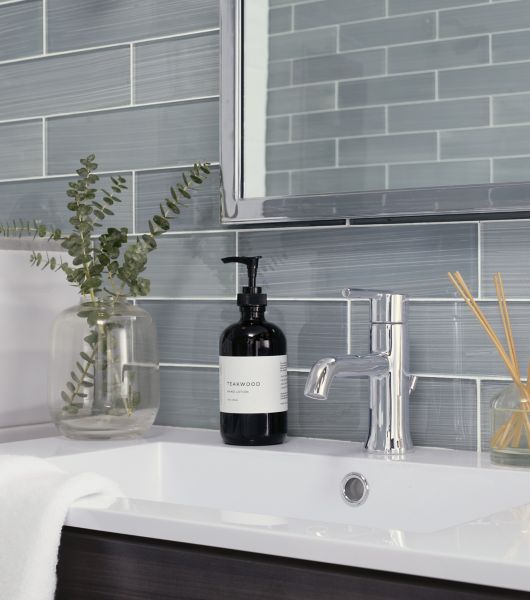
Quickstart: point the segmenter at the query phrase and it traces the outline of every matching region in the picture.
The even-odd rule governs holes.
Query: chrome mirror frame
[[[220,0],[221,73],[220,128],[220,161],[222,177],[221,192],[221,224],[276,223],[346,219],[378,221],[383,222],[394,219],[411,222],[437,219],[488,218],[528,218],[530,211],[530,182],[466,185],[428,188],[419,188],[282,197],[242,198],[243,176],[241,160],[242,120],[241,94],[243,89],[242,66],[243,33],[242,29],[244,0]]]

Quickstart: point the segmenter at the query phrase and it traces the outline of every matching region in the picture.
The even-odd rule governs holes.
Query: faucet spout
[[[328,397],[331,384],[334,378],[342,378],[367,376],[368,377],[383,377],[389,371],[389,358],[387,354],[381,353],[374,353],[363,356],[353,355],[348,355],[340,357],[328,357],[320,359],[313,365],[306,382],[304,394],[311,399],[324,400]]]
[[[399,455],[412,449],[413,445],[410,433],[409,412],[409,393],[414,389],[415,379],[410,375],[408,362],[409,358],[406,324],[406,296],[386,291],[362,290],[349,288],[343,291],[344,296],[350,299],[370,299],[370,311],[369,354],[363,356],[355,355],[323,358],[316,362],[309,373],[305,388],[305,395],[313,399],[322,400],[327,399],[332,381],[337,378],[369,377],[369,430],[364,448],[369,452],[379,452],[391,455]]]

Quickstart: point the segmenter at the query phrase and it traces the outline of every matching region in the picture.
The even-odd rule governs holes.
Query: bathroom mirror
[[[277,222],[329,219],[376,219],[474,215],[481,214],[528,216],[530,202],[530,35],[520,31],[528,19],[528,6],[523,2],[486,3],[481,0],[462,2],[402,0],[221,0],[221,164],[223,175],[222,222],[227,223]]]

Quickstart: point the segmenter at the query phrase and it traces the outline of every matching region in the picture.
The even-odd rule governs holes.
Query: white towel
[[[56,586],[56,568],[61,531],[69,506],[77,500],[88,495],[102,493],[111,496],[120,495],[117,486],[105,478],[91,473],[70,475],[43,459],[26,456],[0,455],[0,600],[53,600]]]

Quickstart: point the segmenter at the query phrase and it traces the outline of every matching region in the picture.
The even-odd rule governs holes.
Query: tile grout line
[[[415,40],[396,43],[372,45],[368,45],[351,49],[342,50],[341,54],[360,54],[376,50],[380,50],[407,47],[411,47],[434,44],[438,42],[453,42],[464,41],[479,38],[487,38],[488,35],[495,36],[499,36],[507,34],[527,32],[529,27],[498,30],[489,33],[487,32],[466,34],[457,36],[444,36],[438,39],[432,38]],[[440,67],[441,71],[453,71],[472,68],[479,68],[503,64],[528,62],[527,58],[514,60],[498,60],[491,63],[487,62],[477,62],[463,65]],[[289,56],[269,61],[273,64],[287,62],[293,60],[304,60],[308,58],[320,58],[330,55],[324,51],[320,53],[313,54],[309,57]],[[36,55],[17,59],[10,59],[0,62],[0,65],[9,62],[39,59],[40,55]],[[408,73],[431,72],[435,69],[423,69],[415,71],[394,71],[390,75],[399,75]],[[303,32],[313,31],[320,28],[311,28],[311,29],[299,30]],[[381,77],[381,74],[368,76],[366,78]],[[279,37],[277,34],[269,36],[273,38]],[[97,48],[91,48],[83,51],[99,49]],[[328,29],[333,26],[322,26]]]
[[[137,45],[145,43],[184,38],[197,37],[208,34],[221,32],[219,27],[208,28],[188,31],[180,33],[134,39],[130,41],[96,45],[47,53],[46,56],[63,56],[73,54],[77,54],[120,47],[125,47],[131,43]],[[448,41],[508,33],[512,33],[525,31],[529,28],[512,29],[499,30],[491,33],[481,33],[452,36],[444,36],[439,40]],[[32,55],[0,61],[0,66],[14,63],[43,58],[42,54]],[[411,41],[389,45],[393,47],[416,45],[432,42],[433,39]],[[382,49],[389,46],[367,46],[350,52],[363,52],[374,49]],[[384,19],[384,17],[352,21],[344,24],[354,24]],[[429,10],[391,16],[391,18],[400,18],[408,14],[418,14],[436,12]],[[1,3],[0,8],[8,5],[26,1],[27,0],[8,0]],[[308,28],[299,31],[309,31],[331,27],[328,25]],[[289,34],[289,32],[270,35],[273,37],[278,37]],[[280,62],[290,60],[290,57],[272,62]],[[438,9],[443,11],[447,13],[447,9]],[[469,6],[484,6],[481,4]]]
[[[347,312],[346,317],[346,325],[347,329],[346,336],[346,353],[351,355],[351,329],[352,325],[351,312],[351,300],[346,300],[346,308]]]
[[[207,363],[202,364],[200,363],[192,363],[172,362],[168,361],[166,362],[160,361],[158,365],[162,368],[179,368],[202,369],[208,369],[215,370],[219,368],[219,364]],[[287,371],[295,373],[308,373],[311,369],[304,367],[288,367]]]
[[[482,223],[479,221],[477,224],[477,300],[483,300],[482,295]]]
[[[131,42],[129,50],[130,70],[130,105],[133,106],[135,102],[135,62],[134,64],[135,57],[135,53],[134,46]]]
[[[47,123],[45,117],[42,120],[42,176],[45,178],[47,169]]]
[[[47,30],[47,0],[42,0],[42,36],[43,50],[43,54],[45,57],[48,53]]]
[[[482,434],[481,411],[481,382],[478,378],[476,381],[476,398],[477,406],[476,404],[477,420],[476,424],[477,430],[477,452],[482,452]]]
[[[0,179],[0,183],[13,183],[31,181],[39,181],[43,179],[69,178],[76,177],[76,173],[60,173],[58,174],[49,174],[44,177],[41,175],[36,175],[29,177],[19,177],[7,179]],[[137,172],[146,173],[161,171],[189,169],[194,165],[190,164],[172,164],[174,165],[169,165],[153,167],[143,167],[135,169]],[[131,172],[131,169],[115,169],[110,171],[102,170],[98,170],[98,175],[110,175],[123,173],[126,174]],[[212,161],[209,166],[218,167],[219,163]],[[33,120],[38,120],[42,118],[46,119],[48,117],[33,118]]]
[[[399,20],[405,17],[419,15],[426,13],[435,13],[437,10],[446,13],[457,12],[462,9],[469,8],[479,8],[484,6],[484,2],[480,0],[477,2],[469,2],[459,6],[454,6],[444,7],[437,9],[429,8],[431,9],[418,10],[388,15],[389,16],[383,15],[361,19],[351,20],[344,23],[348,25],[355,24],[363,24],[376,21]],[[333,25],[325,24],[296,30],[297,31],[313,31],[319,29],[331,28]],[[284,36],[289,32],[278,32],[269,36],[277,38],[283,36]],[[517,0],[499,0],[499,4],[509,3],[519,1]],[[441,39],[447,39],[444,35]],[[465,37],[463,36],[455,36],[458,37]]]
[[[7,64],[12,64],[40,59],[44,57],[53,57],[66,56],[74,54],[80,54],[115,48],[122,48],[126,47],[130,44],[140,45],[146,43],[175,39],[199,37],[211,33],[220,33],[219,27],[214,28],[210,28],[160,36],[141,38],[128,41],[112,43],[60,51],[48,52],[45,54],[38,54],[3,60],[0,60],[0,67]],[[11,2],[1,2],[0,7],[1,9]],[[27,0],[14,0],[17,2],[23,2]],[[47,0],[42,1],[47,2]]]
[[[136,198],[136,191],[137,193],[136,186],[137,184],[136,171],[132,169],[131,174],[131,198],[132,220],[132,229],[133,235],[137,235],[137,231]]]
[[[161,302],[202,301],[233,301],[234,296],[153,296],[142,297],[142,301]],[[345,299],[337,297],[277,297],[269,295],[268,300],[275,303],[286,302],[319,303],[341,303]],[[448,304],[463,304],[465,300],[455,297],[409,297],[409,302],[426,305],[443,303]],[[507,297],[507,302],[511,304],[529,304],[530,300],[526,298],[511,298]],[[497,304],[497,299],[493,297],[489,298],[479,298],[480,302],[484,304]],[[366,302],[366,300],[357,300],[353,299],[349,302],[358,303]],[[135,237],[131,233],[129,237]]]
[[[499,377],[491,376],[492,377],[453,374],[431,373],[411,372],[411,375],[423,379],[453,380],[458,381],[470,381],[480,384],[481,381],[511,381],[511,379],[507,377],[497,376]],[[211,363],[188,363],[182,362],[160,361],[160,367],[187,368],[204,368],[217,369],[219,364]],[[299,372],[306,373],[310,371],[310,367],[289,367],[288,372]]]
[[[56,119],[61,118],[88,115],[105,112],[113,112],[126,110],[131,108],[131,104],[120,104],[120,105],[66,112],[52,113],[41,115],[36,114],[31,116],[0,119],[0,124],[11,124],[36,120],[43,117]],[[177,105],[211,101],[220,99],[219,94],[206,95],[167,100],[160,100],[151,102],[135,103],[134,108],[144,108],[173,105]],[[393,102],[391,106],[411,106],[421,104],[438,102],[456,102],[489,98],[487,94],[480,95],[458,96],[447,97],[440,100],[434,98],[399,102]],[[515,123],[503,123],[496,125],[483,125],[472,127],[460,127],[444,128],[443,131],[471,131],[491,128],[495,129],[528,125],[530,121],[524,121]],[[385,108],[388,104],[350,105],[341,107],[337,112],[360,111],[372,108]],[[311,114],[316,114],[329,112],[329,108],[305,112],[297,112],[281,113],[270,115],[271,118]],[[417,134],[439,131],[433,129],[407,130],[393,132],[394,135]],[[384,136],[385,132],[379,133],[342,136],[346,139],[352,138],[379,137]],[[528,90],[520,92],[506,92],[493,95],[496,97],[510,97],[528,94]],[[271,91],[296,89],[303,86],[294,85],[286,88],[275,88]],[[305,138],[296,142],[306,142],[331,138]],[[528,156],[524,154],[515,154],[511,155],[502,155],[502,158],[522,156]],[[359,82],[373,78],[373,77],[358,78]],[[273,142],[268,145],[282,144],[286,142]],[[423,72],[420,73],[434,73],[433,71]],[[322,85],[320,82],[312,85]],[[465,157],[469,160],[475,157]],[[357,81],[355,80],[343,80],[347,81]]]
[[[71,117],[80,117],[99,113],[124,111],[132,108],[130,104],[120,104],[120,105],[77,111],[57,113],[53,113],[42,115],[33,115],[29,117],[22,117],[11,119],[0,120],[0,125],[5,124],[11,124],[36,120],[40,118],[46,118],[55,119]],[[173,105],[191,104],[203,102],[210,102],[214,100],[219,100],[220,96],[218,94],[214,95],[210,95],[191,97],[181,99],[163,100],[152,102],[139,103],[135,104],[133,108],[144,108],[161,107]]]
[[[235,294],[237,297],[237,295],[239,291],[239,263],[235,262]],[[239,256],[239,231],[235,231],[235,256]]]

